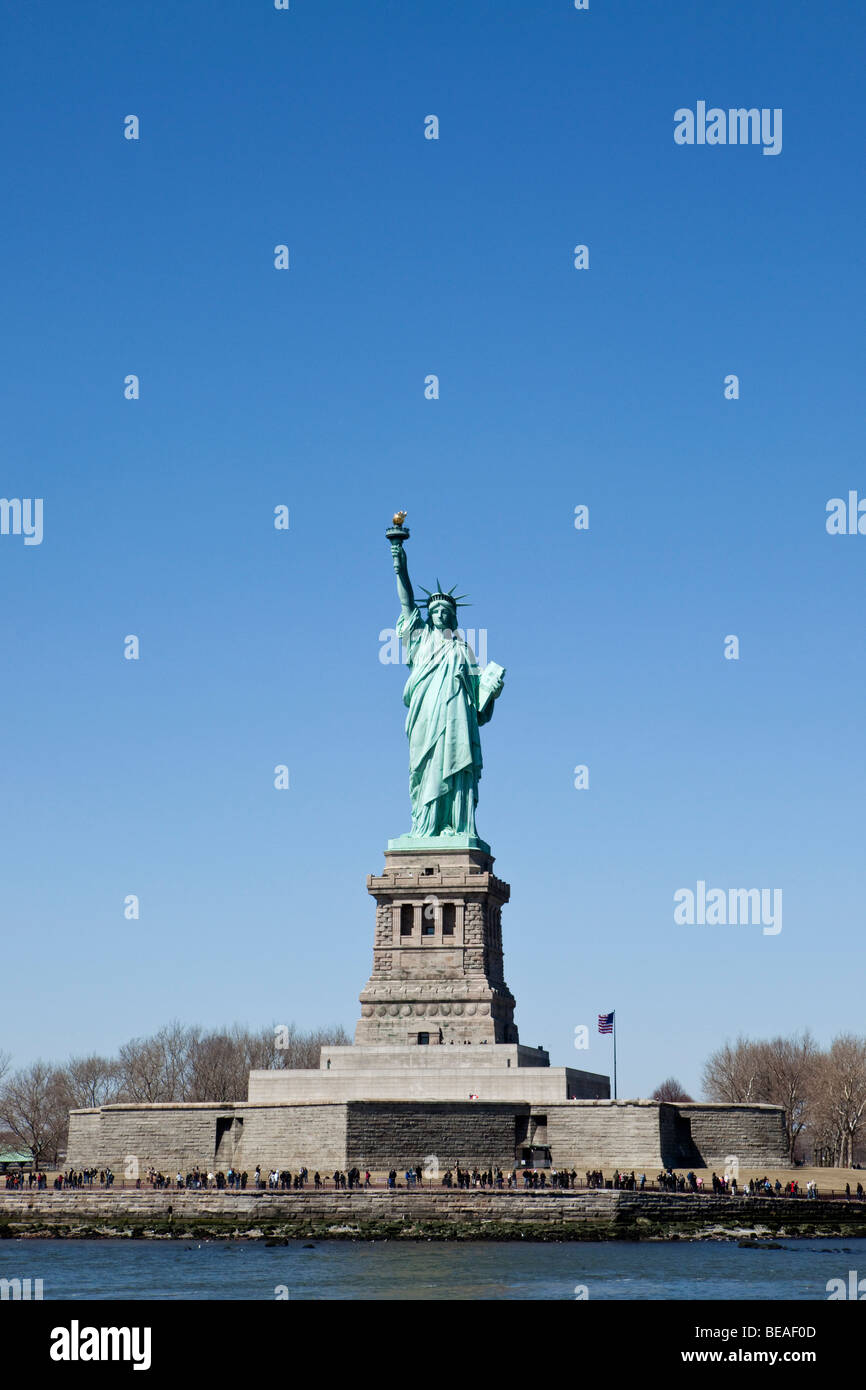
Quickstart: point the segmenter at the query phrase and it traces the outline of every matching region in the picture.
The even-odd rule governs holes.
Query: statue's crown
[[[437,577],[437,589],[432,592],[421,586],[424,590],[426,598],[420,601],[422,605],[427,607],[428,611],[431,605],[438,601],[447,603],[456,610],[459,606],[471,606],[462,602],[464,595],[454,595],[455,586],[450,590],[444,590]]]

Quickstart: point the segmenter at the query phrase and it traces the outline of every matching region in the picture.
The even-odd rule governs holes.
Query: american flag
[[[599,1014],[598,1019],[598,1030],[600,1034],[608,1034],[613,1032],[615,1011],[607,1014]]]

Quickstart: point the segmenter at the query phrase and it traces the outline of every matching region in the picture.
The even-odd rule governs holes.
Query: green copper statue
[[[482,764],[479,727],[491,720],[495,701],[503,689],[504,669],[491,662],[480,672],[473,652],[457,630],[457,608],[461,598],[438,587],[422,601],[415,600],[403,544],[410,534],[402,524],[406,513],[398,512],[385,536],[390,540],[401,610],[396,633],[407,648],[410,671],[402,698],[408,709],[406,728],[409,741],[412,824],[411,834],[389,842],[389,848],[411,847],[422,841],[457,848],[482,848],[489,852],[489,847],[476,836],[475,815]],[[422,606],[427,608],[426,621],[419,610]]]

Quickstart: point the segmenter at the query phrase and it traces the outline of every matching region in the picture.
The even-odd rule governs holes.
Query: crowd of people
[[[441,1176],[441,1186],[447,1189],[494,1188],[502,1190],[506,1181],[502,1169],[498,1167],[481,1171],[476,1166],[473,1170],[463,1169],[458,1164],[453,1172],[450,1168]],[[509,1174],[507,1186],[511,1187],[513,1174]]]
[[[646,1173],[642,1173],[638,1179],[633,1169],[629,1172],[615,1170],[611,1179],[606,1180],[601,1170],[594,1170],[585,1172],[585,1186],[590,1189],[603,1188],[626,1191],[645,1190],[647,1185]],[[663,1181],[665,1174],[659,1174],[659,1187],[667,1185]]]
[[[573,1190],[578,1188],[641,1191],[647,1190],[647,1175],[616,1170],[608,1180],[601,1170],[587,1170],[582,1184],[575,1170],[516,1168],[505,1171],[500,1167],[447,1169],[441,1177],[418,1166],[406,1168],[400,1178],[394,1167],[387,1174],[387,1188],[422,1189],[426,1177],[430,1186],[437,1180],[444,1189],[531,1190]],[[305,1191],[311,1180],[306,1166],[295,1172],[272,1168],[265,1174],[259,1165],[251,1176],[230,1166],[227,1172],[196,1168],[184,1174],[178,1170],[173,1178],[150,1167],[145,1177],[152,1190],[283,1191]],[[766,1175],[740,1184],[734,1175],[712,1172],[709,1185],[695,1172],[679,1173],[670,1169],[658,1172],[656,1184],[660,1191],[701,1194],[712,1188],[713,1195],[819,1198],[817,1184],[812,1179],[805,1184],[805,1194],[796,1179],[772,1182]],[[58,1172],[51,1184],[54,1190],[111,1189],[116,1177],[109,1167]],[[311,1181],[314,1190],[354,1191],[373,1187],[372,1172],[355,1167],[323,1176],[316,1170]],[[43,1170],[9,1172],[4,1179],[6,1191],[48,1190],[49,1177]],[[856,1183],[856,1199],[864,1200],[863,1183]],[[845,1197],[852,1198],[850,1182],[845,1184]],[[139,1176],[133,1185],[140,1190],[143,1183]]]
[[[406,1187],[411,1188],[420,1187],[423,1179],[423,1170],[419,1163],[414,1169],[407,1168],[403,1175]],[[398,1181],[398,1177],[396,1169],[391,1169],[388,1174],[387,1181],[388,1190],[392,1190],[401,1185]]]
[[[448,1169],[441,1178],[441,1186],[447,1189],[455,1188],[462,1189],[476,1188],[502,1190],[517,1190],[522,1183],[523,1190],[565,1189],[576,1188],[578,1176],[575,1170],[561,1170],[511,1169],[506,1173],[499,1167],[480,1170],[476,1167],[471,1170],[461,1169],[458,1164],[454,1171]]]
[[[347,1172],[337,1171],[331,1176],[336,1190],[345,1190],[360,1189],[362,1185],[360,1172],[358,1168],[354,1167]],[[363,1185],[366,1189],[371,1186],[371,1172],[366,1171]]]
[[[644,1190],[646,1186],[646,1175],[642,1173],[640,1179],[637,1179],[633,1169],[630,1173],[620,1172],[615,1172],[612,1182],[612,1188],[616,1190]]]
[[[265,1174],[259,1165],[252,1174],[230,1167],[226,1172],[195,1169],[184,1174],[178,1170],[174,1178],[150,1168],[145,1177],[153,1189],[197,1190],[201,1189],[224,1191],[304,1191],[310,1182],[309,1170],[304,1166],[297,1172],[272,1168]],[[323,1190],[330,1181],[334,1190],[349,1190],[372,1187],[372,1174],[367,1170],[362,1178],[360,1170],[354,1167],[347,1171],[335,1170],[332,1175],[323,1176],[316,1170],[312,1179],[314,1190]],[[141,1188],[141,1180],[137,1179],[135,1185]]]
[[[113,1171],[109,1168],[102,1169],[91,1168],[77,1171],[73,1170],[58,1174],[53,1183],[54,1189],[73,1189],[92,1188],[97,1184],[105,1188],[111,1188],[115,1179]]]
[[[75,1190],[94,1187],[97,1183],[104,1188],[110,1188],[114,1181],[114,1174],[111,1169],[98,1170],[94,1168],[82,1170],[70,1170],[58,1173],[52,1181],[53,1190]],[[46,1191],[48,1187],[48,1173],[38,1169],[32,1169],[26,1172],[22,1170],[5,1175],[5,1190],[27,1190]]]
[[[657,1183],[660,1190],[672,1192],[699,1192],[703,1190],[703,1180],[691,1172],[685,1175],[677,1173],[669,1169],[659,1172],[657,1179]],[[716,1191],[716,1177],[713,1173],[713,1190]]]

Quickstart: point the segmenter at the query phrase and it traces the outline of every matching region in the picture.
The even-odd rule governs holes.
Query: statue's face
[[[449,605],[442,603],[437,603],[430,608],[429,615],[432,626],[437,630],[453,630],[456,626],[456,615]]]

